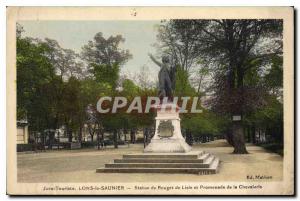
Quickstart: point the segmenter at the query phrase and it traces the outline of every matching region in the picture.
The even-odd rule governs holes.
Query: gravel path
[[[189,182],[206,181],[249,181],[249,176],[255,177],[256,175],[268,177],[268,179],[252,180],[261,182],[282,180],[283,170],[283,158],[277,154],[268,152],[259,146],[247,145],[247,148],[250,154],[244,155],[235,155],[230,153],[234,150],[223,140],[218,140],[207,143],[193,146],[193,150],[203,150],[211,153],[220,158],[221,164],[219,173],[214,175],[199,175],[177,174],[129,174],[95,173],[96,168],[103,167],[105,163],[113,162],[113,159],[121,158],[123,154],[136,153],[142,153],[143,146],[139,144],[138,145],[122,146],[118,149],[108,148],[104,150],[87,149],[81,150],[68,150],[50,151],[39,153],[18,154],[17,160],[18,170],[18,182],[31,182],[35,183],[50,182],[158,182],[185,181]]]

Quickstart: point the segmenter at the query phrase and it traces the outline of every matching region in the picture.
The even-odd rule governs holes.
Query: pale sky
[[[149,66],[150,72],[149,78],[152,79],[156,77],[159,70],[159,67],[154,64],[148,57],[148,53],[155,54],[155,48],[151,45],[156,42],[156,30],[155,25],[158,25],[160,21],[21,21],[20,23],[23,27],[25,31],[22,35],[37,38],[43,39],[47,37],[58,41],[58,42],[62,48],[72,49],[78,53],[81,53],[81,47],[94,37],[97,32],[102,32],[105,38],[109,37],[111,35],[121,34],[125,38],[125,42],[121,47],[130,51],[133,56],[133,58],[126,63],[122,68],[123,73],[133,73],[138,72],[143,65]]]

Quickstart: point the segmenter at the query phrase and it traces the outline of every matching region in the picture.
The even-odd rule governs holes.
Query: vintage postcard
[[[294,34],[294,7],[7,7],[7,194],[12,195],[294,195]]]

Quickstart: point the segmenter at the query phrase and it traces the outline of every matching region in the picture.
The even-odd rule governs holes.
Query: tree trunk
[[[134,144],[135,142],[135,137],[136,139],[135,134],[135,130],[133,129],[131,129],[130,133],[131,143]]]
[[[82,140],[82,125],[80,125],[78,137],[78,140],[81,144]]]
[[[255,130],[255,126],[254,124],[251,128],[251,141],[254,145],[256,143],[256,139],[255,132],[256,128]]]
[[[148,128],[144,128],[143,130],[144,138],[144,149],[146,147],[148,138]]]
[[[225,138],[230,145],[233,146],[233,139],[232,130],[228,128],[226,131]]]
[[[100,133],[97,133],[97,149],[100,150]]]
[[[118,131],[118,139],[121,140],[121,130],[118,129],[117,133]]]
[[[249,124],[247,127],[247,131],[248,143],[252,143],[251,131],[251,127]]]
[[[238,121],[234,121],[232,124],[232,135],[234,149],[233,153],[236,154],[248,154],[245,143],[244,129],[242,124],[242,120]],[[243,67],[242,69],[241,63],[240,63],[236,65],[237,75],[236,80],[237,78],[237,85],[236,90],[237,88],[240,92],[241,100],[238,105],[234,105],[233,107],[234,107],[232,111],[232,115],[237,114],[241,116],[242,116],[243,110],[242,108],[244,103],[244,90],[243,86],[244,74]]]
[[[72,129],[69,128],[69,126],[66,126],[66,129],[68,138],[68,142],[72,142],[72,137],[73,139],[72,133]]]
[[[95,141],[93,140],[94,136],[94,134],[90,134],[91,138],[91,142]]]
[[[118,133],[117,129],[114,129],[113,133],[114,141],[114,148],[118,148]]]
[[[72,142],[73,137],[72,130],[70,130],[69,133],[68,138],[69,142]]]
[[[245,139],[243,129],[242,122],[240,121],[235,121],[237,122],[233,122],[232,136],[233,144],[234,149],[233,154],[248,154],[248,150],[247,152],[245,144]]]

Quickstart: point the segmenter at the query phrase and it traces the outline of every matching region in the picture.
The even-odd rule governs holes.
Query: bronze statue
[[[161,99],[165,97],[168,97],[168,99],[172,99],[173,93],[172,93],[175,88],[175,78],[176,68],[174,65],[173,68],[170,64],[170,61],[168,56],[163,56],[162,59],[162,63],[161,63],[154,58],[150,53],[149,55],[150,57],[153,62],[157,64],[161,68],[158,75],[159,83],[159,90],[158,95],[160,98]]]

